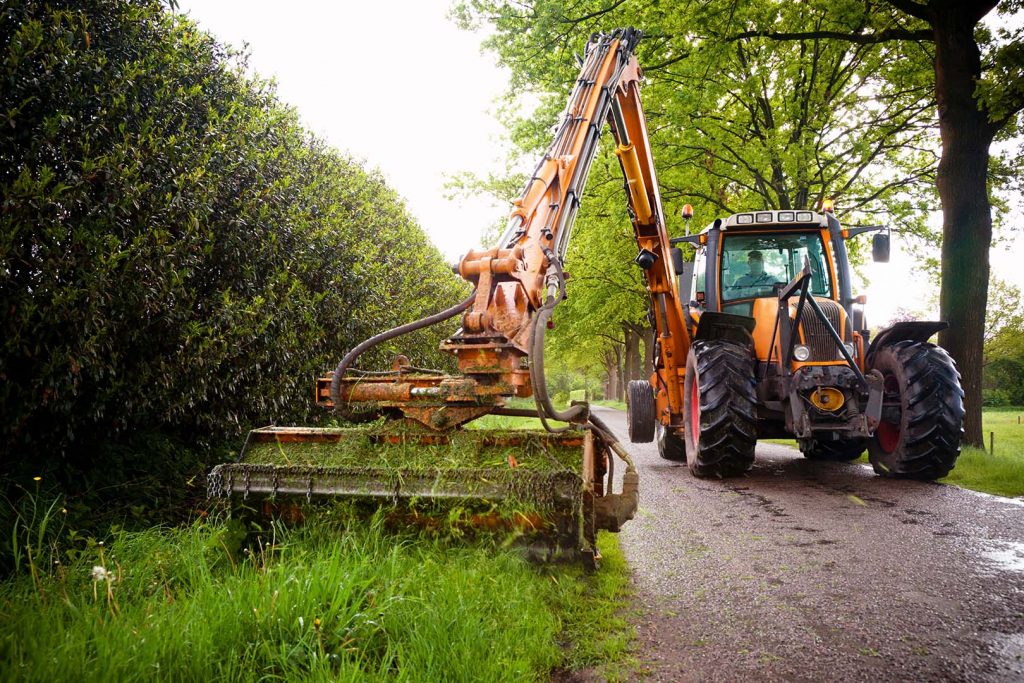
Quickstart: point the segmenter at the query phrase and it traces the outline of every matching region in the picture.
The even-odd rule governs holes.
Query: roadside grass
[[[598,543],[606,559],[597,574],[587,574],[577,564],[531,565],[498,537],[471,540],[434,537],[422,531],[389,532],[381,515],[359,520],[348,507],[336,505],[296,529],[275,528],[258,543],[243,546],[244,530],[237,521],[208,518],[183,527],[116,533],[107,544],[74,542],[49,566],[30,566],[0,584],[0,669],[5,680],[43,681],[226,680],[457,681],[545,679],[554,670],[614,666],[626,661],[632,631],[620,611],[628,589],[628,569],[613,535],[602,534]]]
[[[1002,408],[984,408],[983,413],[983,435],[986,445],[986,450],[968,447],[963,449],[954,469],[949,476],[939,481],[993,494],[1008,496],[1024,496],[1024,425],[1018,423],[1018,416],[1024,422],[1024,407],[1006,407]],[[990,432],[994,434],[994,455],[987,450]]]
[[[1002,407],[983,409],[983,433],[987,449],[964,447],[953,471],[940,482],[997,495],[1010,496],[1024,496],[1024,407]],[[782,445],[797,448],[796,441],[791,439],[767,439],[759,441]],[[994,455],[987,451],[991,432],[994,436]],[[866,452],[853,462],[868,464]]]
[[[543,430],[543,426],[539,418],[533,417],[523,417],[496,415],[486,415],[470,422],[465,426],[469,429],[480,430],[496,429],[498,430],[517,429],[530,429]],[[559,427],[567,424],[555,421],[549,421],[549,425]]]

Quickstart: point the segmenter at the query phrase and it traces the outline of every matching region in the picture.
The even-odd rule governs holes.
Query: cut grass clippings
[[[6,680],[43,681],[227,680],[454,681],[542,680],[555,670],[616,666],[625,660],[632,632],[619,611],[628,585],[628,571],[614,538],[603,533],[598,542],[606,560],[597,574],[585,574],[578,565],[531,565],[518,552],[493,541],[455,542],[412,532],[389,534],[380,517],[359,521],[340,506],[298,529],[277,529],[261,543],[238,552],[241,535],[229,520],[199,521],[189,527],[118,533],[106,547],[95,546],[60,565],[14,576],[0,585],[0,667]]]

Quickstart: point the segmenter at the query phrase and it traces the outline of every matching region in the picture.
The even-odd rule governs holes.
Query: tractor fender
[[[901,341],[926,342],[932,335],[949,327],[948,321],[906,321],[896,323],[880,332],[871,342],[865,357],[867,367],[871,367],[875,352],[882,347]]]
[[[709,311],[700,315],[694,339],[707,341],[718,340],[727,340],[746,345],[752,343],[752,333],[756,322],[753,317]]]

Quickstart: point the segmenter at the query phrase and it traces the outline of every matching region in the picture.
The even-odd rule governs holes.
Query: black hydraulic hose
[[[359,355],[371,348],[391,339],[447,320],[469,309],[475,300],[476,294],[475,290],[470,296],[460,303],[436,314],[399,326],[378,334],[362,342],[346,354],[336,367],[332,379],[330,393],[331,398],[336,410],[341,406],[340,395],[341,381],[346,371]]]
[[[558,411],[554,406],[547,391],[546,380],[544,373],[544,344],[547,322],[554,310],[554,302],[543,305],[536,315],[531,354],[531,378],[536,401],[542,416],[555,420],[566,422],[571,422],[585,415],[588,409],[586,405],[579,405],[571,406],[567,411]],[[565,426],[556,431],[563,431],[570,428]],[[555,431],[546,425],[547,431]]]
[[[518,417],[525,417],[538,418],[540,415],[536,409],[499,407],[491,410],[490,414],[501,416]]]
[[[571,406],[567,411],[558,411],[554,406],[547,391],[544,367],[544,344],[548,321],[556,305],[565,298],[565,278],[559,260],[551,250],[547,249],[545,254],[554,270],[558,285],[558,297],[549,296],[536,315],[530,341],[530,376],[539,417],[545,429],[554,434],[572,429],[571,425],[559,428],[553,428],[548,424],[547,419],[568,422],[576,421],[588,414],[589,406],[585,405]]]
[[[599,433],[609,446],[627,465],[627,472],[635,472],[636,468],[628,452],[615,436],[611,429],[605,422],[595,415],[591,414],[589,417],[589,421],[594,429]]]

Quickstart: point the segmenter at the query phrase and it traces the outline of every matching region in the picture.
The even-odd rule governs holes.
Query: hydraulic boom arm
[[[674,415],[681,413],[681,383],[689,342],[680,304],[655,169],[639,93],[641,73],[633,50],[641,35],[634,28],[594,37],[588,44],[582,66],[553,141],[514,206],[507,229],[495,248],[467,253],[459,267],[460,275],[477,285],[472,307],[464,314],[462,331],[446,346],[460,356],[460,369],[471,376],[480,369],[478,359],[485,358],[482,365],[489,366],[495,358],[482,350],[503,352],[509,372],[514,373],[525,357],[541,354],[546,312],[564,296],[564,279],[561,268],[575,217],[605,121],[609,122],[625,181],[628,205],[639,250],[636,262],[645,272],[657,334],[659,387],[666,393],[659,403]],[[543,393],[543,378],[534,373],[531,382],[513,380],[518,395],[529,395],[531,390]]]
[[[657,402],[662,422],[675,423],[682,410],[681,384],[690,341],[684,322],[652,155],[639,93],[641,74],[634,52],[641,33],[631,28],[597,35],[587,44],[580,71],[552,143],[514,204],[507,227],[495,248],[468,251],[458,266],[458,273],[476,286],[473,295],[459,305],[423,321],[392,330],[365,342],[348,354],[333,375],[319,382],[316,396],[321,404],[349,407],[370,404],[375,407],[393,408],[438,430],[453,427],[500,407],[508,396],[536,396],[541,417],[567,421],[587,420],[585,406],[558,412],[548,399],[543,376],[543,339],[552,310],[565,297],[565,279],[562,266],[577,210],[606,120],[610,126],[625,182],[628,207],[638,247],[637,264],[644,270],[657,337]],[[447,377],[370,378],[363,373],[355,377],[345,376],[355,357],[364,349],[386,339],[462,313],[462,328],[441,346],[456,355],[461,376]]]

